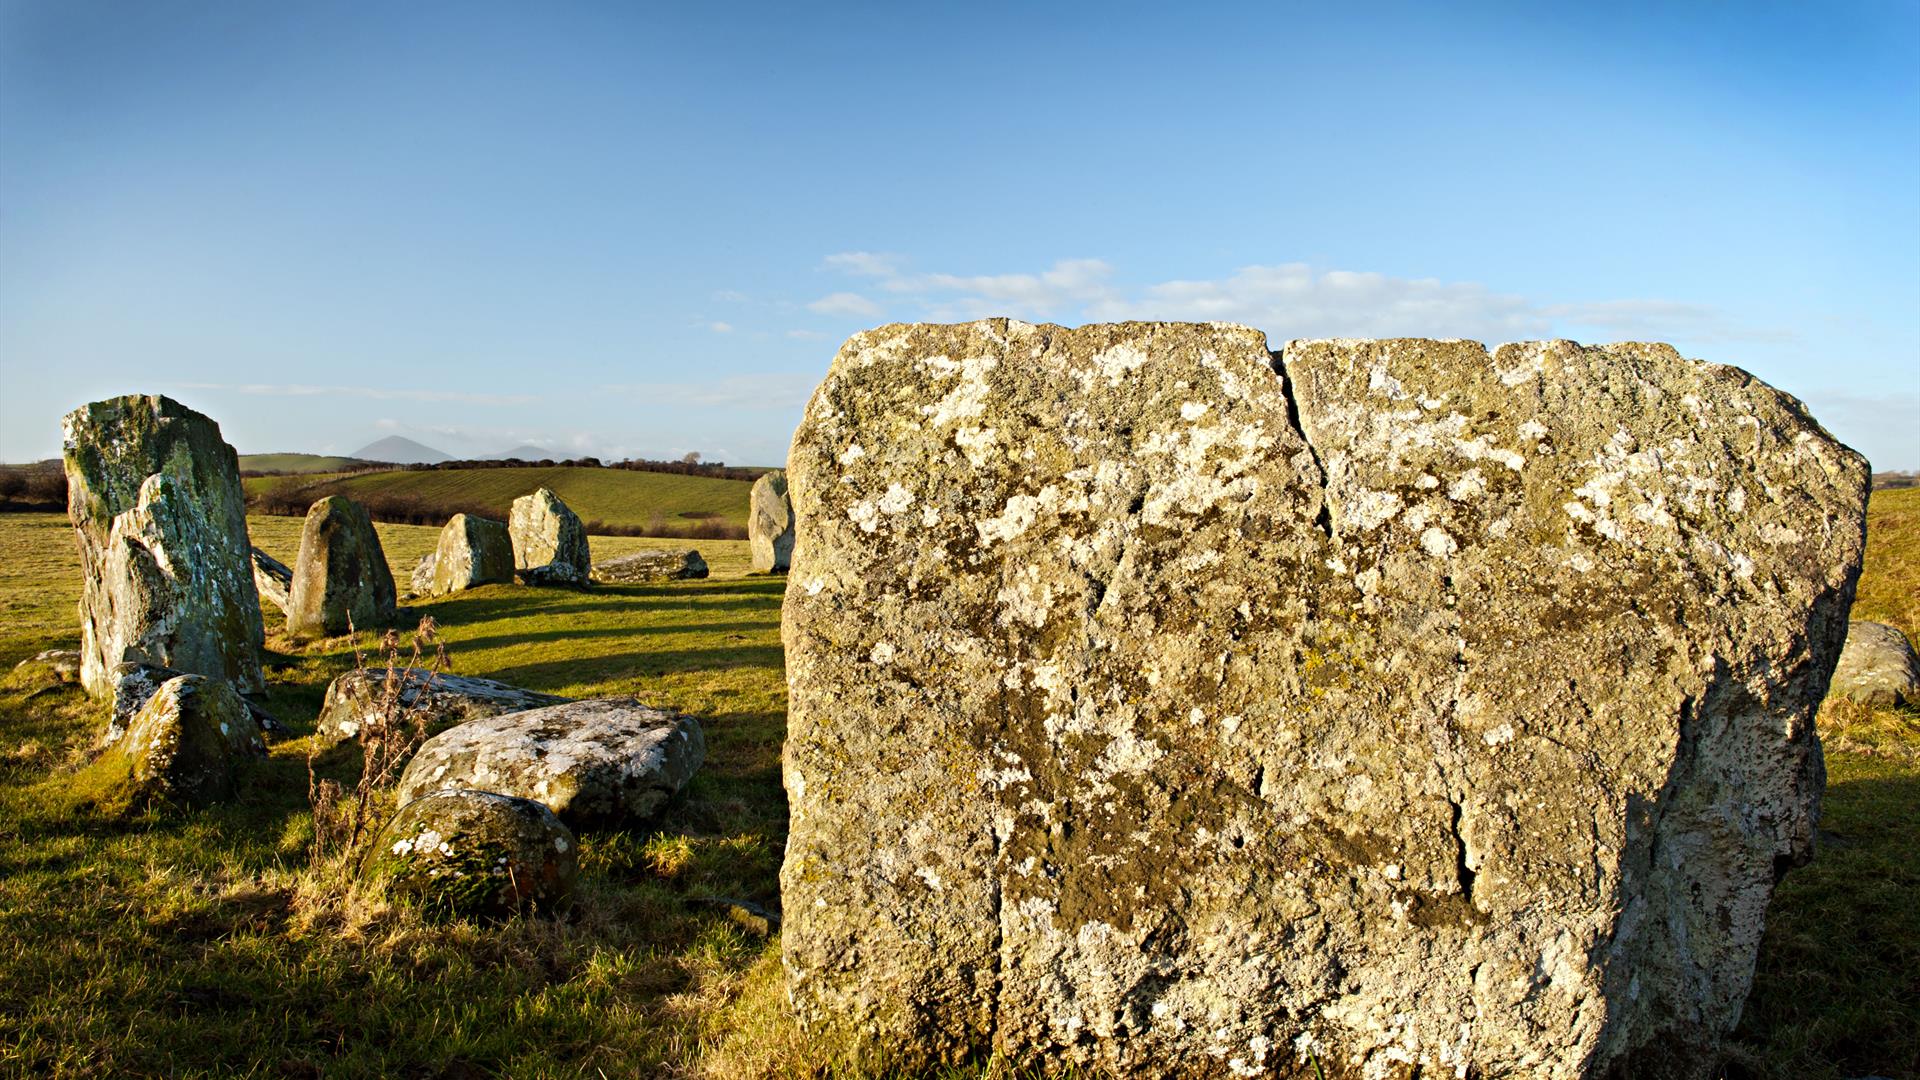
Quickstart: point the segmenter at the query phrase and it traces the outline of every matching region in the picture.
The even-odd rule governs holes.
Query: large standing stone
[[[538,800],[575,828],[609,823],[645,821],[682,789],[704,760],[705,742],[699,723],[691,717],[646,707],[629,700],[599,698],[476,720],[449,729],[422,744],[396,786],[396,796],[403,805],[432,791],[448,788],[477,788]]]
[[[569,905],[578,870],[578,853],[573,834],[541,803],[486,791],[460,790],[438,792],[404,806],[376,839],[365,865],[366,875],[439,915],[503,917],[527,909],[557,910]]]
[[[980,1052],[1134,1075],[1349,1075],[1704,1076],[1745,997],[1775,875],[1810,854],[1823,772],[1812,720],[1839,651],[1862,549],[1867,467],[1786,397],[1735,369],[1686,360],[1664,345],[1506,344],[1410,340],[1295,342],[1271,357],[1260,332],[1222,324],[1053,327],[1000,320],[957,326],[892,326],[852,337],[807,408],[788,461],[800,528],[782,621],[791,699],[785,766],[792,827],[782,875],[787,986],[804,1023],[851,1028],[911,1061]]]
[[[408,726],[416,721],[430,735],[473,720],[565,703],[566,697],[526,690],[496,680],[443,673],[431,675],[416,668],[396,669],[392,690],[396,704],[404,711]],[[325,743],[356,737],[383,710],[388,692],[388,670],[383,668],[364,668],[344,673],[329,684],[316,725],[315,737]]]
[[[380,540],[364,508],[345,496],[328,496],[314,503],[305,518],[289,601],[288,630],[296,636],[342,635],[351,628],[364,630],[390,623],[396,614],[396,589]]]
[[[442,595],[490,583],[509,583],[513,581],[515,568],[513,545],[506,525],[498,521],[466,514],[457,514],[443,527],[434,553],[429,589],[433,595]]]
[[[76,529],[82,572],[82,683],[91,695],[105,699],[114,692],[113,668],[123,662],[143,662],[229,679],[244,693],[265,689],[259,659],[265,633],[250,564],[243,493],[235,453],[212,420],[166,397],[133,395],[92,403],[64,417],[64,434],[70,517]]]
[[[203,806],[233,796],[241,768],[266,754],[259,727],[245,702],[227,681],[199,675],[178,675],[158,685],[134,714],[124,733],[86,771],[85,783],[95,786],[97,802],[115,809],[137,810],[153,804]]]
[[[785,470],[773,470],[759,477],[751,488],[749,531],[751,567],[756,572],[785,572],[790,568],[795,536],[793,509]]]
[[[1864,621],[1850,622],[1844,648],[1833,677],[1830,694],[1867,705],[1884,707],[1920,702],[1920,659],[1903,631],[1891,625]]]
[[[257,592],[263,602],[271,603],[285,615],[291,605],[293,570],[256,547],[251,547],[250,559]]]
[[[589,580],[591,557],[586,533],[578,516],[548,488],[541,488],[532,494],[518,498],[512,504],[509,527],[515,568],[528,584],[584,586]]]
[[[655,583],[664,581],[706,578],[710,568],[696,549],[679,550],[648,550],[635,552],[606,561],[593,563],[592,580],[597,583],[614,585]]]

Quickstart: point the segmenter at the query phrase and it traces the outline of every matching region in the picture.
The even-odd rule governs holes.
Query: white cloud
[[[807,304],[808,309],[821,314],[871,318],[878,317],[882,310],[877,303],[856,293],[848,292],[836,292]]]
[[[824,268],[855,276],[889,278],[897,275],[899,266],[905,261],[898,255],[864,252],[847,252],[827,256],[823,261]]]
[[[460,391],[290,384],[189,382],[180,382],[172,385],[186,389],[225,391],[258,396],[302,397],[331,396],[353,397],[377,400],[394,400],[472,404],[524,404],[538,400],[537,395],[519,394],[491,394]]]
[[[722,321],[715,321],[708,324],[708,328],[713,332],[719,334],[727,334],[734,332],[734,327],[729,323]]]

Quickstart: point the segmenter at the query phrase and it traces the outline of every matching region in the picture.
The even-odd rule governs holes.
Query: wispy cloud
[[[257,396],[298,397],[318,397],[331,396],[369,399],[474,404],[524,404],[538,400],[538,395],[477,393],[464,391],[300,384],[192,382],[179,382],[172,385],[185,389],[224,391]]]
[[[708,329],[713,332],[719,334],[729,334],[733,332],[735,328],[729,323],[722,321],[713,321],[708,324]]]
[[[600,385],[599,392],[620,394],[651,404],[741,409],[774,409],[797,408],[804,405],[819,380],[816,374],[769,373],[734,376],[707,381],[650,382]]]
[[[852,316],[870,318],[880,316],[882,308],[873,301],[859,294],[851,292],[836,292],[807,304],[808,309],[820,314]]]
[[[884,305],[852,293],[838,293],[808,306],[820,313],[876,320],[890,308],[906,309],[906,317],[956,321],[997,315],[1076,322],[1148,319],[1238,322],[1264,329],[1276,338],[1423,336],[1473,338],[1496,341],[1555,336],[1577,330],[1609,338],[1677,339],[1692,343],[1731,341],[1780,342],[1794,339],[1789,331],[1744,326],[1706,305],[1659,299],[1621,299],[1592,302],[1556,302],[1493,290],[1480,283],[1319,268],[1303,263],[1245,266],[1221,278],[1168,280],[1129,288],[1118,283],[1113,265],[1094,258],[1061,259],[1043,271],[969,275],[912,271],[902,256],[853,251],[826,257],[823,267],[870,281],[886,300]]]

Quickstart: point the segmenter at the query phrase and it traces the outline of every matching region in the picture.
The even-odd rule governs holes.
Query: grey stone
[[[552,911],[568,907],[578,873],[578,853],[572,832],[541,803],[486,791],[448,789],[407,803],[377,837],[363,868],[367,879],[383,882],[390,893],[408,898],[434,913],[457,916],[504,917],[530,909]]]
[[[697,550],[689,549],[681,551],[663,550],[640,551],[593,564],[592,581],[602,584],[642,584],[673,580],[706,578],[709,572],[708,565]]]
[[[285,615],[290,610],[293,570],[256,547],[250,547],[250,559],[256,588],[261,601],[272,604]]]
[[[436,560],[436,552],[428,552],[419,561],[409,575],[410,593],[415,596],[426,596],[431,594]]]
[[[408,714],[409,723],[417,720],[429,735],[477,719],[569,702],[566,697],[526,690],[495,680],[442,673],[429,678],[429,673],[412,667],[394,671],[396,703]],[[345,673],[329,684],[316,725],[315,739],[328,743],[356,737],[372,718],[377,717],[388,691],[388,671],[383,668],[364,668]]]
[[[1812,716],[1839,651],[1862,550],[1867,467],[1788,398],[1738,370],[1684,359],[1667,346],[1395,341],[1292,342],[1275,357],[1258,331],[1222,324],[1055,327],[996,320],[957,326],[891,326],[852,337],[807,407],[788,464],[799,529],[782,620],[791,703],[784,766],[792,822],[783,872],[783,953],[791,1000],[810,1029],[845,1028],[909,1068],[970,1053],[1118,1075],[1335,1075],[1706,1076],[1747,992],[1775,875],[1811,853],[1823,772]]]
[[[498,521],[466,514],[457,514],[442,529],[432,561],[428,591],[434,595],[443,595],[490,583],[512,583],[515,570],[514,551],[507,524]]]
[[[516,499],[512,505],[509,526],[515,567],[521,580],[529,584],[583,586],[589,581],[591,558],[587,536],[579,517],[549,489],[541,488],[533,494]]]
[[[111,714],[102,744],[111,746],[123,736],[138,715],[165,684],[185,674],[173,669],[140,663],[128,662],[116,666],[112,674],[114,689]],[[241,695],[242,702],[251,720],[263,735],[276,738],[289,734],[288,729],[259,704],[245,695]]]
[[[157,685],[135,711],[124,732],[88,769],[103,779],[99,786],[109,793],[104,800],[116,806],[135,810],[157,804],[197,807],[228,799],[235,793],[242,768],[267,754],[259,726],[242,698],[227,681],[200,675],[177,675]]]
[[[112,669],[123,661],[145,662],[227,679],[247,693],[265,688],[259,660],[264,632],[249,560],[244,501],[236,455],[212,420],[166,397],[133,395],[92,403],[64,417],[64,434],[70,517],[76,529],[82,572],[82,684],[97,699],[113,694]]]
[[[389,624],[396,616],[396,589],[380,540],[363,506],[344,496],[326,496],[313,504],[305,520],[290,593],[287,628],[296,638],[344,634],[350,629],[367,630]]]
[[[1834,673],[1829,695],[1876,707],[1888,707],[1906,703],[1920,703],[1920,659],[1903,631],[1891,625],[1855,620],[1849,624],[1845,645]]]
[[[82,663],[79,650],[50,649],[46,650],[15,664],[15,672],[24,672],[37,667],[45,669],[45,675],[55,682],[78,682]]]
[[[478,788],[538,800],[574,827],[645,821],[681,790],[704,760],[705,746],[700,724],[691,717],[649,708],[627,699],[596,699],[475,720],[443,731],[421,746],[395,788],[401,804],[443,788]]]
[[[785,470],[773,470],[759,477],[751,488],[749,531],[751,567],[756,572],[785,572],[790,568],[795,536],[793,509]]]

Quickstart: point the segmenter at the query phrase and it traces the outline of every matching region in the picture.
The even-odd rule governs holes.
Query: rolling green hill
[[[310,474],[339,472],[370,463],[348,457],[319,455],[300,453],[274,453],[267,454],[239,455],[239,468],[244,472],[262,472]]]
[[[447,515],[468,508],[485,508],[504,521],[513,499],[548,486],[586,522],[600,521],[612,526],[646,526],[657,518],[672,524],[714,518],[745,528],[751,485],[744,481],[637,471],[556,466],[479,469],[404,470],[308,477],[253,477],[244,481],[250,498],[274,491],[307,503],[335,493],[371,503],[384,497],[418,500],[422,505],[447,508]]]

